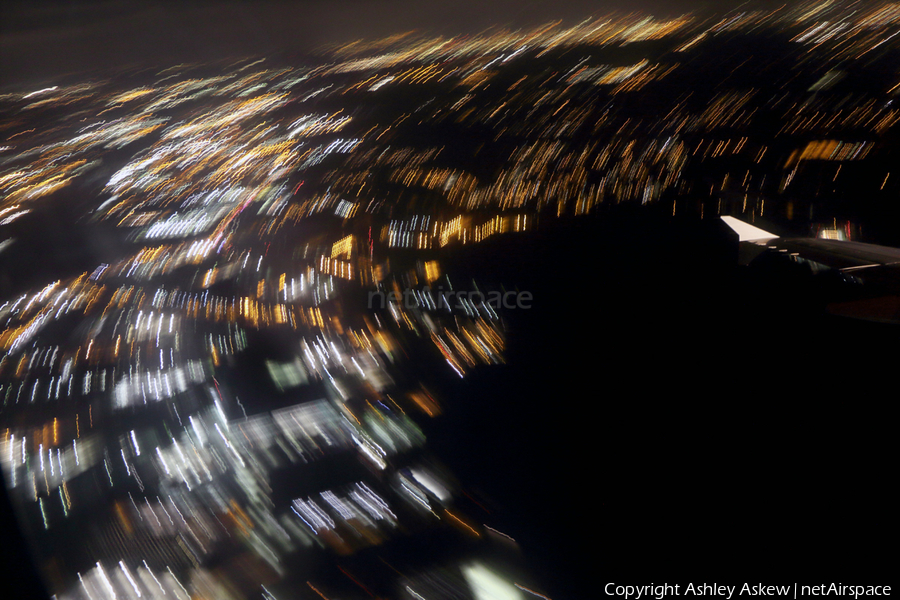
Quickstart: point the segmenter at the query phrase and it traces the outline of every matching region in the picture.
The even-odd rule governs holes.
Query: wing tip
[[[721,216],[720,218],[734,231],[737,233],[741,242],[763,242],[781,237],[749,224],[734,217],[728,216]]]

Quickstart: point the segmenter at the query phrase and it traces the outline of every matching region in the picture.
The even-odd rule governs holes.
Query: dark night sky
[[[448,34],[475,33],[497,23],[528,27],[560,18],[572,23],[595,13],[642,10],[658,15],[676,14],[713,5],[720,11],[741,4],[738,0],[713,2],[693,0],[561,0],[275,0],[259,2],[177,1],[140,2],[125,0],[102,2],[27,1],[5,2],[0,10],[0,86],[39,82],[60,74],[149,62],[163,65],[310,48],[324,43],[374,37],[418,28]]]

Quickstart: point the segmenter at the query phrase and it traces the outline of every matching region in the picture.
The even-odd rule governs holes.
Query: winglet
[[[767,232],[761,229],[730,216],[722,216],[721,219],[733,230],[737,233],[741,242],[765,242],[774,239],[779,238],[780,236]]]

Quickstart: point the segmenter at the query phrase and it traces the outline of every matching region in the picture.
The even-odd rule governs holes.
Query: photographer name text
[[[621,598],[623,600],[661,600],[667,597],[681,596],[688,597],[692,596],[719,597],[728,600],[738,597],[787,597],[791,598],[836,596],[857,598],[864,597],[891,596],[891,586],[877,585],[848,585],[840,583],[824,583],[808,585],[795,583],[786,585],[773,585],[761,583],[746,583],[731,585],[713,583],[661,584],[636,585],[608,583],[604,587],[604,595]]]

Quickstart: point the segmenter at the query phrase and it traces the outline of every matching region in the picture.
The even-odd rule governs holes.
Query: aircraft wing
[[[741,264],[751,265],[780,260],[806,264],[815,277],[821,277],[828,284],[821,286],[827,311],[832,314],[859,319],[900,323],[900,249],[852,241],[811,238],[783,238],[732,217],[722,216],[722,220],[738,235],[740,245],[739,254]]]

